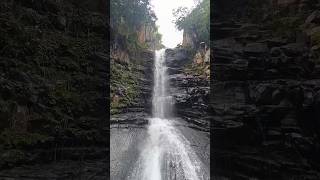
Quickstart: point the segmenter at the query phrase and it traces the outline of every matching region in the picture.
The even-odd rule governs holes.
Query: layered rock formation
[[[91,176],[97,173],[100,178],[106,177],[107,169],[106,155],[108,151],[107,147],[108,143],[106,138],[107,134],[108,104],[107,80],[109,75],[109,48],[107,43],[107,34],[108,30],[106,17],[103,13],[107,7],[104,1],[90,1],[90,6],[85,5],[89,1],[61,1],[45,0],[39,1],[25,0],[5,0],[0,2],[0,60],[0,169],[28,164],[30,165],[42,162],[50,163],[62,160],[73,160],[72,165],[66,165],[64,169],[58,169],[45,173],[43,168],[51,169],[42,166],[25,167],[26,172],[15,168],[11,171],[0,172],[0,177],[11,178],[27,177],[34,179],[43,177],[48,178],[63,177],[67,179],[80,177],[86,166],[93,169],[86,176]],[[34,174],[41,174],[41,169],[44,175],[38,177]],[[101,169],[100,165],[106,167]]]
[[[137,29],[133,32],[128,33],[119,32],[120,27],[115,27],[111,28],[111,39],[110,43],[111,63],[111,76],[110,78],[111,82],[110,86],[111,90],[110,94],[112,119],[119,119],[116,121],[111,120],[112,124],[120,120],[118,116],[124,115],[124,120],[128,118],[127,113],[132,113],[129,117],[133,117],[136,112],[138,117],[150,115],[152,104],[151,106],[152,89],[153,73],[154,51],[162,47],[161,40],[161,36],[158,32],[154,22],[142,22],[138,25],[130,28]]]
[[[141,124],[142,123],[147,123],[147,120],[144,118],[150,117],[151,113],[152,103],[153,72],[154,56],[154,52],[147,50],[139,51],[135,56],[129,55],[130,59],[128,62],[124,62],[119,58],[111,58],[112,67],[111,82],[111,113],[112,115],[111,120],[111,124],[128,123],[128,124],[135,123]]]
[[[266,18],[263,23],[255,23],[254,18],[243,17],[235,18],[236,14],[231,18],[222,18],[228,5],[219,2],[224,8],[217,13],[211,28],[213,32],[213,40],[211,44],[213,58],[211,64],[211,95],[210,106],[213,114],[212,127],[212,170],[218,174],[231,178],[242,179],[256,178],[261,179],[319,179],[320,171],[319,166],[320,158],[318,154],[320,145],[319,136],[319,107],[320,81],[318,61],[317,57],[313,55],[309,37],[305,35],[304,29],[284,27],[278,24],[274,26],[269,26],[278,17],[274,14],[275,6],[265,6],[270,14],[264,14]],[[302,19],[308,17],[297,13],[296,19]],[[291,6],[287,3],[278,1],[277,8],[281,5]],[[309,20],[302,21],[298,20],[297,24],[303,24]],[[238,7],[248,8],[242,0],[243,4]],[[302,11],[307,14],[313,10]],[[283,28],[281,33],[276,33],[279,29]],[[254,10],[259,12],[259,6]],[[226,17],[231,17],[230,13]]]
[[[191,127],[196,128],[200,130],[210,132],[210,119],[208,106],[209,102],[209,79],[204,76],[194,73],[188,73],[187,67],[193,63],[193,53],[186,49],[180,48],[174,49],[166,49],[166,61],[168,69],[169,78],[170,86],[170,93],[173,95],[175,104],[174,106],[175,108],[174,112],[176,116],[181,118],[187,121]]]

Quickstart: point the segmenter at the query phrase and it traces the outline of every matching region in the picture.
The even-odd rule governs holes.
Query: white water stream
[[[154,83],[153,99],[153,118],[149,118],[148,134],[148,138],[145,145],[143,146],[139,157],[132,172],[127,179],[130,180],[209,180],[208,176],[202,171],[202,164],[188,141],[178,129],[174,125],[174,120],[171,113],[173,107],[172,103],[173,99],[168,92],[168,77],[166,71],[167,68],[165,64],[165,50],[163,49],[159,51],[156,51],[155,58]]]

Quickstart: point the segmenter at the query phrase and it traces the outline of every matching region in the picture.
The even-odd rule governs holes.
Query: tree
[[[157,35],[158,31],[155,23],[157,19],[156,15],[152,9],[150,4],[150,0],[110,0],[110,24],[112,28],[116,35],[124,36],[127,41],[123,44],[128,46],[125,47],[130,47],[129,49],[133,48],[131,47],[139,48],[138,37],[137,32],[145,25],[153,27],[155,31],[154,37],[157,42],[161,43],[161,36]],[[141,47],[145,47],[147,45],[141,44]]]
[[[198,39],[199,41],[203,41],[207,43],[209,43],[210,26],[210,1],[208,0],[203,0],[197,4],[195,8],[191,10],[191,11],[184,7],[178,7],[180,8],[174,10],[173,13],[175,20],[174,22],[176,26],[179,30],[191,31],[198,35]]]

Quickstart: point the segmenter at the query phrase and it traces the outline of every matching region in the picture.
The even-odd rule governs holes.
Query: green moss
[[[137,80],[139,75],[135,72],[133,70],[135,65],[131,63],[127,65],[123,65],[119,64],[118,63],[113,61],[111,64],[111,76],[110,83],[111,91],[110,95],[111,103],[111,114],[117,113],[118,111],[117,109],[126,107],[132,105],[134,101],[138,94],[138,82]],[[112,99],[116,94],[118,97],[118,101],[113,101]],[[122,94],[118,94],[120,90]]]

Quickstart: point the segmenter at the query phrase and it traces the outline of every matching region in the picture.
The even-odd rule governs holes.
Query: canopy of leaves
[[[158,29],[155,23],[157,18],[154,12],[151,7],[150,2],[152,0],[110,0],[110,23],[112,28],[116,33],[116,34],[124,37],[124,40],[120,43],[124,43],[127,48],[135,51],[136,49],[145,48],[151,47],[150,42],[145,42],[145,44],[138,43],[138,36],[137,32],[141,30],[143,26],[154,27],[152,28],[153,38],[152,43],[156,45],[161,45],[161,34],[159,34]]]
[[[111,15],[110,18],[111,26],[114,27],[119,27],[121,31],[125,31],[122,33],[127,33],[131,31],[131,32],[135,30],[142,24],[144,24],[149,23],[154,24],[157,19],[152,9],[151,10],[150,0],[111,0],[110,3],[110,11]]]
[[[178,7],[180,8],[174,10],[173,13],[175,20],[174,22],[179,30],[184,30],[191,31],[195,32],[198,36],[198,40],[201,41],[205,41],[203,42],[209,43],[210,25],[210,1],[208,0],[202,0],[197,4],[195,8],[190,11],[187,8],[183,7]]]

